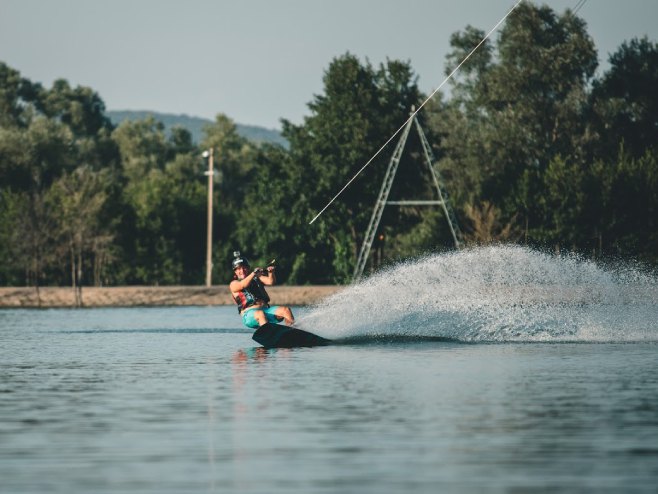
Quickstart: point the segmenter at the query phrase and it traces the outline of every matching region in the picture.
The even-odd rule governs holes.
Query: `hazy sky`
[[[0,0],[0,59],[27,78],[50,87],[54,79],[66,78],[71,84],[89,86],[99,93],[109,110],[149,110],[213,118],[220,111],[239,123],[279,128],[281,117],[301,124],[310,100],[322,91],[322,76],[332,59],[348,51],[377,65],[388,58],[408,60],[418,76],[420,88],[428,94],[444,79],[444,62],[451,34],[470,24],[487,32],[514,5],[515,0],[109,0]],[[608,57],[625,40],[646,35],[655,42],[658,38],[658,0],[588,0],[578,13],[586,21],[604,67]],[[579,0],[546,0],[547,4],[560,13],[579,4]]]

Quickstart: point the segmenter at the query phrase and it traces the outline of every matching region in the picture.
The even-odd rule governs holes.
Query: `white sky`
[[[470,24],[487,32],[516,3],[512,0],[102,0],[0,0],[0,59],[29,79],[49,87],[56,78],[66,78],[71,84],[89,86],[99,93],[109,110],[148,110],[213,118],[220,111],[238,123],[280,128],[281,117],[300,124],[314,95],[322,92],[322,76],[332,59],[348,51],[377,65],[388,58],[408,60],[418,76],[420,89],[430,94],[444,78],[444,62],[451,34]],[[646,35],[653,41],[658,40],[658,0],[588,0],[578,13],[586,21],[604,67],[608,57],[625,40]],[[579,0],[545,0],[558,13],[577,6]]]

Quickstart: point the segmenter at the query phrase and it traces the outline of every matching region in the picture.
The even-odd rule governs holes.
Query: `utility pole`
[[[203,157],[208,159],[208,170],[204,174],[208,176],[208,201],[207,224],[207,247],[206,270],[206,286],[209,287],[212,285],[212,252],[213,204],[213,187],[214,165],[214,149],[211,148],[203,153]]]

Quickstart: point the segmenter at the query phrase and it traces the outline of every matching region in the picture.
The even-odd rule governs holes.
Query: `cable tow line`
[[[402,130],[407,124],[411,120],[415,117],[426,104],[441,89],[471,56],[491,35],[524,0],[519,0],[509,11],[484,37],[430,95],[422,103],[397,130],[375,153],[365,164],[322,209],[308,224],[314,223],[323,213],[350,185],[381,152]]]

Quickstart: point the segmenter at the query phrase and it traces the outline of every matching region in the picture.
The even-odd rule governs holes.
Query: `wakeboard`
[[[331,340],[329,340],[309,332],[296,328],[279,324],[270,323],[268,322],[257,329],[252,336],[252,339],[266,348],[287,348],[302,347],[325,346],[331,344]]]

